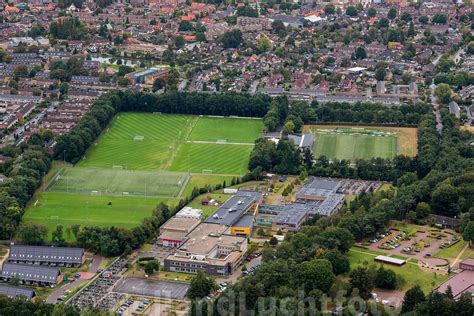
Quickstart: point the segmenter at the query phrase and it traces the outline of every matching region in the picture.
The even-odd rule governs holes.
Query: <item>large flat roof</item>
[[[231,226],[238,221],[243,214],[255,203],[259,201],[261,194],[260,192],[252,191],[245,191],[239,190],[236,195],[232,197],[228,200],[205,221],[208,223],[212,223],[224,225]]]
[[[253,225],[254,220],[255,216],[252,214],[245,214],[232,226],[237,227],[252,227]]]
[[[341,183],[340,181],[328,179],[316,178],[310,178],[297,192],[296,194],[302,196],[327,196],[331,194],[336,192],[339,187]]]
[[[406,260],[399,259],[382,255],[379,255],[375,257],[376,262],[377,261],[380,261],[389,263],[398,265],[402,265],[406,263]]]
[[[284,210],[277,215],[275,221],[277,224],[284,225],[297,225],[301,223],[305,219],[307,214],[307,210],[298,207],[294,207],[295,202],[294,204],[289,205],[285,206]]]
[[[160,231],[165,230],[170,230],[186,232],[190,232],[200,221],[199,219],[195,218],[194,218],[172,217],[160,227]]]

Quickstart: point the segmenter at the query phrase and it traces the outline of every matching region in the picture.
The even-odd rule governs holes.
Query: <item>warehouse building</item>
[[[27,288],[2,284],[0,284],[0,296],[4,296],[10,298],[24,298],[28,300],[31,300],[34,296],[35,298],[36,294],[34,290]]]
[[[0,277],[3,281],[8,281],[13,278],[18,279],[22,282],[28,284],[37,284],[47,286],[59,284],[61,281],[60,272],[59,268],[42,266],[35,265],[29,264],[19,264],[6,262],[3,265]]]
[[[81,266],[84,262],[85,258],[84,253],[84,249],[80,248],[60,247],[38,246],[16,245],[11,245],[9,253],[8,262],[14,263],[31,264],[56,266],[77,267]]]

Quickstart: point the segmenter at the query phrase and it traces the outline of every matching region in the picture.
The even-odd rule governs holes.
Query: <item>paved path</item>
[[[460,259],[462,255],[463,255],[465,251],[469,246],[469,241],[465,246],[459,253],[458,255],[453,262],[450,267],[453,268]]]

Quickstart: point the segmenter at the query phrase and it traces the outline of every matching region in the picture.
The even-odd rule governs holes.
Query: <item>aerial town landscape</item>
[[[0,0],[0,315],[389,315],[474,315],[474,6],[471,0],[237,0]]]

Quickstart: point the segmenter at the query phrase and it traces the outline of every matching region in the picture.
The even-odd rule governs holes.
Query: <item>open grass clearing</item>
[[[231,180],[232,180],[232,176],[202,174],[196,173],[197,174],[192,174],[188,182],[181,195],[182,199],[183,198],[190,196],[194,187],[199,188],[205,187],[207,185],[214,186],[218,184],[223,184],[224,180],[226,182],[226,186],[230,186]]]
[[[40,198],[37,203],[30,206],[23,217],[23,221],[28,222],[32,222],[44,225],[51,231],[59,224],[66,228],[65,238],[69,240],[73,239],[72,234],[68,234],[68,228],[75,224],[82,226],[92,226],[107,227],[111,226],[131,228],[139,225],[144,218],[151,216],[153,208],[161,202],[174,202],[174,200],[163,198],[146,198],[119,196],[104,196],[77,194],[59,192],[42,192]]]
[[[384,264],[383,267],[392,270],[404,280],[402,288],[398,290],[406,291],[415,285],[419,285],[426,294],[449,278],[449,276],[444,274],[426,271],[413,262],[408,262],[403,266],[399,267],[392,265]],[[368,251],[365,249],[354,247],[348,251],[348,256],[350,263],[352,269],[365,264],[372,265],[377,269],[381,264],[374,261],[375,256],[385,254],[382,252],[378,253],[374,251]]]

